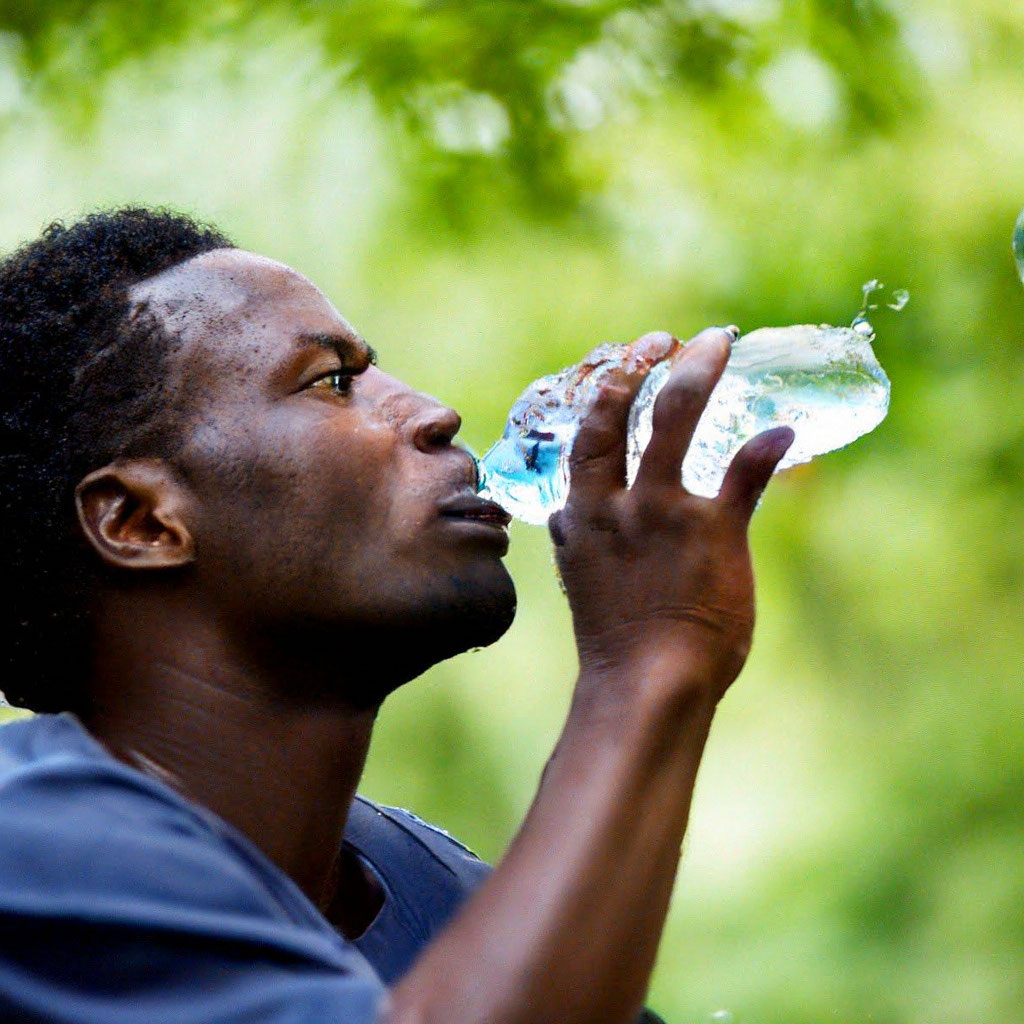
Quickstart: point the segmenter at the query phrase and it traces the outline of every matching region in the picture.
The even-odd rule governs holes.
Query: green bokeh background
[[[753,542],[760,586],[758,633],[749,666],[722,706],[703,767],[681,873],[648,1001],[672,1024],[692,1024],[727,1009],[739,1024],[952,1024],[1024,1021],[1024,361],[1024,293],[1010,257],[1010,233],[1024,199],[1024,4],[1019,0],[665,0],[661,3],[516,2],[156,3],[0,2],[0,245],[9,249],[51,220],[126,201],[173,205],[214,221],[243,244],[308,273],[379,350],[383,367],[460,409],[466,442],[481,452],[500,431],[508,404],[526,381],[571,362],[592,345],[663,327],[686,337],[709,323],[848,322],[867,277],[911,289],[908,310],[878,315],[876,352],[893,380],[892,412],[879,429],[853,447],[777,478],[755,520]],[[571,632],[543,530],[515,525],[509,563],[521,594],[517,623],[499,644],[436,667],[385,704],[362,790],[444,825],[487,859],[497,861],[527,807],[565,714],[575,668]]]

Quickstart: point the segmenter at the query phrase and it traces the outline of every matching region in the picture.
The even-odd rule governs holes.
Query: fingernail
[[[740,335],[740,328],[736,325],[732,324],[724,328],[726,332],[730,333],[733,337],[734,341],[738,339]]]

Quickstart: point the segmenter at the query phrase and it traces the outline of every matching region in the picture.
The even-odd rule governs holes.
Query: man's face
[[[144,303],[183,342],[170,359],[171,393],[183,408],[183,447],[172,457],[190,491],[197,597],[238,635],[302,644],[328,644],[339,665],[353,661],[354,645],[378,647],[373,659],[383,673],[415,674],[444,657],[494,640],[508,628],[516,607],[513,585],[500,559],[507,552],[506,518],[475,497],[475,466],[469,454],[451,443],[460,423],[456,413],[376,368],[366,344],[309,280],[277,262],[239,250],[220,249],[195,258],[136,286],[131,295],[137,307]]]

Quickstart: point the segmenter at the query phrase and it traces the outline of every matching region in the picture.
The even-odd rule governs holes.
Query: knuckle
[[[676,340],[671,333],[663,330],[655,330],[642,335],[637,339],[637,343],[666,344],[670,344]]]
[[[677,338],[665,331],[655,331],[646,333],[635,340],[629,348],[634,360],[645,362],[657,361],[666,358],[681,346]]]
[[[746,635],[733,641],[732,652],[734,660],[738,663],[736,668],[737,674],[739,670],[748,658],[752,647],[752,642],[750,636]]]
[[[613,429],[615,425],[621,418],[623,408],[632,400],[632,392],[621,383],[607,383],[602,386],[594,400],[592,405],[583,418],[578,437],[592,431]]]
[[[556,548],[564,547],[567,539],[567,517],[564,509],[557,511],[550,516],[548,522],[548,527],[549,533]]]
[[[615,510],[606,503],[599,503],[590,511],[587,524],[592,533],[606,534],[619,539],[623,539],[622,525],[621,521]]]
[[[568,461],[572,470],[585,469],[591,464],[608,456],[614,449],[618,441],[618,435],[610,429],[590,429],[585,434],[581,431],[570,453]]]
[[[656,487],[649,487],[635,494],[633,504],[633,510],[636,517],[641,524],[648,525],[662,520],[665,516],[667,509],[667,502],[664,488]]]
[[[581,529],[618,530],[623,526],[623,518],[617,494],[600,491],[573,492],[571,487],[562,514],[562,525],[576,531]]]
[[[600,553],[608,550],[621,551],[624,539],[621,521],[614,509],[602,500],[577,501],[566,505],[567,514],[551,526],[559,558],[577,567],[601,557]]]
[[[647,487],[635,497],[632,510],[639,531],[644,534],[668,532],[678,534],[680,541],[701,525],[701,513],[695,509],[685,493],[678,486]]]
[[[681,347],[679,340],[667,332],[657,331],[642,335],[628,346],[628,356],[623,367],[631,374],[640,375],[632,382],[638,387],[646,373],[656,364],[674,355]]]
[[[594,408],[603,411],[608,411],[616,409],[630,400],[632,396],[632,392],[621,379],[616,380],[610,380],[603,384],[598,393]]]

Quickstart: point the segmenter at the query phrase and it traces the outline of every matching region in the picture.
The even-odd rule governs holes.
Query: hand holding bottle
[[[643,359],[634,371],[616,370],[606,379],[575,440],[570,459],[570,489],[565,507],[552,516],[549,524],[572,613],[581,666],[581,685],[610,689],[606,700],[632,699],[628,687],[649,685],[697,691],[717,702],[739,671],[749,650],[754,616],[753,582],[747,539],[748,522],[763,490],[794,436],[785,426],[762,434],[749,441],[732,460],[719,495],[712,499],[691,494],[680,484],[680,467],[701,414],[729,359],[733,334],[723,329],[708,329],[696,337],[675,360],[670,377],[657,396],[653,414],[653,431],[631,487],[626,486],[626,428],[630,407],[646,375]],[[666,334],[642,338],[646,346],[661,344],[668,351],[674,340]]]

